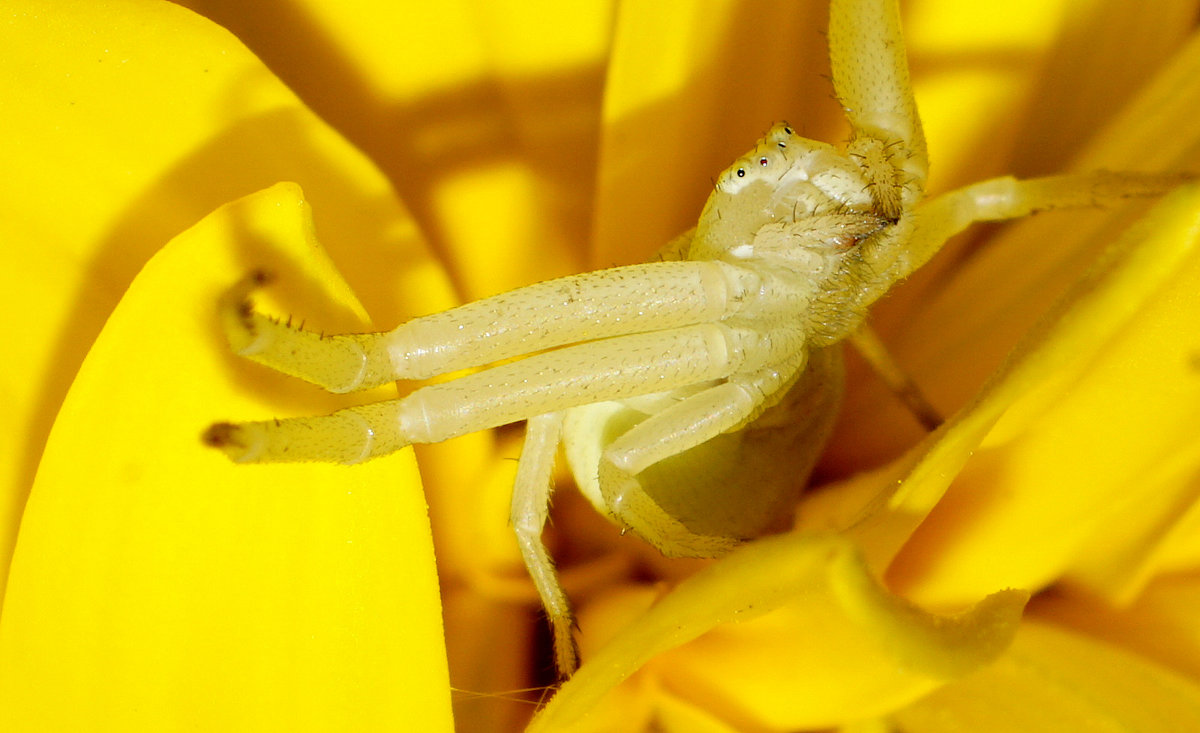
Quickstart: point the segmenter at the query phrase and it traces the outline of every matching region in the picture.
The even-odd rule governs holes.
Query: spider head
[[[770,224],[793,222],[849,208],[864,209],[872,204],[867,184],[856,165],[830,145],[800,137],[785,121],[776,124],[750,151],[735,161],[719,178],[698,224],[698,242],[693,242],[693,251],[699,256],[716,256],[716,252],[735,248],[750,242],[761,228]]]
[[[782,201],[788,204],[783,209],[817,211],[840,207],[860,207],[870,205],[871,200],[859,166],[828,144],[801,137],[785,121],[774,125],[752,149],[738,159],[719,176],[710,203],[729,204],[741,210],[750,211],[765,206],[775,210]]]
[[[781,122],[774,125],[768,133],[748,152],[722,173],[716,184],[717,191],[732,194],[737,194],[746,189],[760,184],[773,186],[785,176],[797,152],[798,148],[808,141],[798,136],[786,122]]]

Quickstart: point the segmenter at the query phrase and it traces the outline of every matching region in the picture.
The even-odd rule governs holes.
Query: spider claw
[[[275,275],[263,268],[256,268],[230,287],[219,299],[219,308],[223,329],[233,351],[239,355],[246,356],[253,352],[260,330],[258,324],[260,320],[272,320],[257,313],[250,297],[252,291],[272,281]]]
[[[206,445],[210,447],[222,448],[234,442],[233,436],[236,432],[236,426],[231,423],[221,422],[223,423],[215,423],[209,426],[202,435],[202,442]]]
[[[579,628],[572,618],[570,625],[565,631],[565,637],[556,632],[554,642],[556,675],[557,681],[560,685],[566,682],[578,669],[580,662],[580,653],[578,643],[573,632]]]
[[[212,424],[203,434],[201,438],[205,445],[222,450],[232,459],[236,461],[239,455],[243,454],[247,447],[243,439],[244,437],[238,425],[226,422]]]
[[[261,452],[261,436],[250,435],[243,425],[227,422],[213,423],[201,436],[202,441],[205,445],[222,450],[233,462],[240,463],[251,461],[255,457],[251,454]]]
[[[274,281],[275,275],[269,270],[262,268],[255,268],[231,286],[226,292],[222,299],[223,302],[243,302],[248,301],[251,292]]]

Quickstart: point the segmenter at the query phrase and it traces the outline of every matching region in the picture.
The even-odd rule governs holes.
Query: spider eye
[[[739,178],[744,177],[746,173],[744,168],[738,168],[736,172],[736,173]]]
[[[760,158],[759,162],[760,166],[766,167],[769,163],[769,159],[765,156]]]
[[[791,127],[785,126],[784,128],[784,132],[789,135],[795,134],[794,133]]]
[[[781,141],[777,143],[778,146],[781,150],[786,149],[787,146],[785,142]]]

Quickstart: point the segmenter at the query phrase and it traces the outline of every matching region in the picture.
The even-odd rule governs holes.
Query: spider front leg
[[[433,442],[578,404],[671,388],[727,369],[704,355],[694,361],[689,355],[717,354],[741,337],[714,324],[737,310],[761,286],[757,274],[720,262],[655,262],[585,274],[541,283],[410,321],[390,332],[328,336],[302,330],[256,312],[247,300],[250,290],[267,279],[257,272],[231,289],[221,302],[221,319],[233,349],[242,356],[338,392],[364,389],[397,379],[413,379],[468,368],[572,343],[589,342],[416,391],[405,399],[343,410],[328,417],[213,425],[204,439],[240,462],[315,461],[354,463],[397,450],[413,442]],[[649,363],[664,359],[674,365],[662,374]],[[605,338],[640,333],[614,345],[602,345]]]
[[[829,43],[834,88],[852,128],[853,136],[845,151],[861,168],[880,213],[888,219],[897,219],[919,201],[923,193],[928,172],[926,144],[910,81],[897,0],[833,0],[830,10]]]
[[[229,290],[220,303],[221,322],[234,353],[338,393],[363,390],[396,380],[422,379],[568,344],[633,333],[666,329],[717,320],[736,310],[737,304],[760,287],[757,278],[747,271],[720,263],[668,261],[604,270],[539,283],[431,315],[413,319],[386,333],[328,335],[305,331],[254,311],[248,299],[251,290],[269,281],[270,275],[258,270]]]
[[[233,344],[248,343],[241,351],[248,357],[327,385],[352,383],[359,389],[386,375],[405,374],[410,362],[443,364],[442,371],[453,371],[478,363],[554,346],[560,342],[625,333],[543,353],[419,390],[402,399],[347,409],[324,417],[213,425],[204,438],[239,462],[313,461],[358,463],[414,443],[430,443],[578,405],[657,392],[719,378],[777,357],[782,344],[750,329],[726,325],[720,320],[739,311],[760,286],[760,277],[749,270],[718,262],[660,262],[550,281],[411,322],[390,333],[325,337],[291,328],[240,305],[225,320],[245,328],[230,335]],[[413,333],[429,333],[430,342],[412,345]],[[480,312],[499,312],[495,320],[483,323]],[[507,313],[501,306],[516,302],[527,306]]]

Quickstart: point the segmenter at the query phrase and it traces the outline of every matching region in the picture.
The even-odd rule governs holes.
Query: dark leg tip
[[[231,423],[215,423],[208,428],[202,435],[202,442],[209,447],[220,448],[224,448],[238,444],[235,436],[238,431],[237,426]]]

